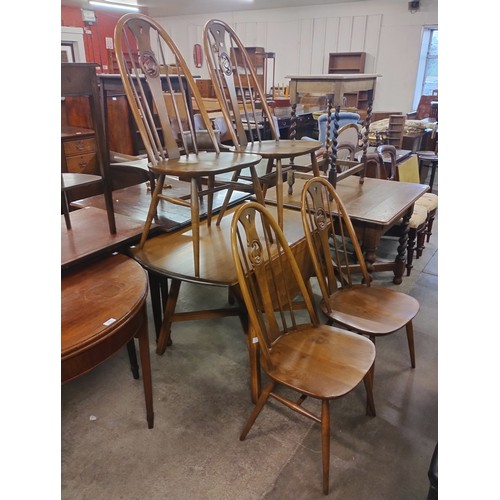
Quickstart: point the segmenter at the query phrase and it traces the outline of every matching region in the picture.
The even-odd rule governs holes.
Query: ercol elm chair
[[[195,275],[199,275],[199,245],[200,199],[207,196],[207,224],[211,223],[213,196],[216,191],[227,188],[227,183],[219,184],[216,176],[248,167],[255,181],[252,189],[257,190],[257,199],[263,202],[263,197],[254,167],[261,159],[258,155],[242,152],[221,152],[211,123],[196,84],[185,61],[174,42],[162,26],[154,20],[142,14],[125,14],[118,22],[115,28],[114,38],[118,65],[125,92],[149,160],[149,168],[157,178],[139,246],[143,246],[148,236],[160,200],[190,208],[194,251]],[[174,177],[190,182],[190,194],[185,196],[168,195],[168,177]],[[191,98],[195,100],[199,110],[198,127],[194,123]],[[200,120],[205,125],[203,131],[198,131]],[[202,149],[199,143],[201,135],[205,144]],[[248,189],[248,182],[246,186],[239,184],[238,189]],[[148,93],[151,97],[150,103],[147,98]]]
[[[278,222],[283,228],[283,175],[285,170],[282,164],[283,160],[289,160],[293,166],[293,159],[305,155],[310,155],[312,172],[316,175],[321,175],[314,152],[321,147],[319,141],[306,141],[291,139],[280,139],[273,113],[267,102],[267,95],[258,80],[254,66],[244,45],[231,27],[221,20],[211,19],[205,25],[203,35],[206,58],[209,72],[231,139],[235,151],[260,154],[267,162],[265,176],[260,176],[266,187],[275,180],[277,189]],[[294,181],[292,166],[288,170],[289,193]],[[229,200],[230,189],[227,195]],[[236,171],[235,178],[239,175]]]
[[[375,346],[368,339],[348,331],[319,323],[312,299],[312,293],[309,283],[304,281],[299,267],[282,231],[267,209],[254,202],[243,203],[236,211],[231,226],[231,239],[233,258],[243,299],[260,348],[262,369],[269,379],[240,435],[240,440],[244,440],[268,399],[272,397],[294,411],[321,424],[323,476],[323,492],[328,495],[329,487],[330,443],[330,401],[345,395],[363,381],[367,394],[367,413],[374,416],[371,370],[375,357]],[[321,401],[321,416],[316,415],[302,405],[307,396]],[[293,400],[274,390],[279,385],[285,386],[299,393],[298,399]]]
[[[320,308],[330,325],[337,324],[360,334],[366,335],[375,343],[376,338],[397,332],[400,328],[405,328],[409,347],[411,366],[415,368],[415,355],[412,320],[418,312],[420,307],[417,300],[406,294],[371,284],[361,247],[349,216],[336,191],[329,181],[323,178],[311,178],[305,183],[301,198],[301,213],[307,243],[322,297]],[[354,276],[360,277],[358,283]]]

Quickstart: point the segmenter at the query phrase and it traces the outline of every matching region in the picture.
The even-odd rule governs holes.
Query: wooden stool
[[[153,428],[154,419],[146,301],[148,290],[148,282],[146,273],[136,261],[124,255],[118,254],[103,259],[87,266],[76,269],[63,276],[61,283],[61,379],[63,384],[86,373],[106,360],[126,345],[130,349],[134,337],[138,337],[144,388],[148,428]]]

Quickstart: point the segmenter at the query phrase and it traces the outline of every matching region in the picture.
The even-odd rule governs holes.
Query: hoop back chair
[[[252,61],[244,45],[231,27],[221,20],[212,19],[205,24],[203,36],[208,69],[228,130],[235,151],[260,154],[267,162],[265,173],[261,178],[266,187],[275,180],[277,193],[278,221],[283,228],[283,174],[287,169],[289,193],[293,192],[293,159],[305,155],[310,155],[312,172],[316,175],[320,175],[318,164],[314,153],[322,145],[317,141],[306,141],[291,139],[280,139],[274,115],[267,101],[267,96],[259,81]],[[283,168],[282,160],[290,160],[289,168]]]
[[[127,98],[149,160],[149,168],[157,178],[139,247],[143,246],[148,236],[160,200],[190,208],[194,250],[195,274],[199,275],[199,244],[200,200],[207,196],[207,225],[211,222],[213,197],[216,191],[227,188],[227,183],[218,183],[216,176],[250,166],[256,180],[254,189],[260,189],[253,167],[261,160],[256,154],[221,152],[216,136],[196,84],[185,61],[174,42],[164,29],[154,20],[142,14],[125,14],[116,24],[114,36],[118,66]],[[167,177],[176,177],[190,182],[190,192],[186,197],[164,194]],[[198,127],[194,123],[191,98],[195,100],[199,110]],[[248,182],[245,187],[241,183],[237,189],[248,189]],[[201,135],[205,144],[203,148],[199,145]],[[199,122],[204,123],[204,130],[199,130]],[[138,49],[138,58],[134,53]]]
[[[412,368],[416,367],[412,320],[419,311],[419,304],[416,299],[400,292],[371,284],[361,247],[349,216],[334,187],[325,178],[311,178],[305,184],[302,192],[301,203],[302,219],[307,243],[322,297],[320,307],[329,325],[338,324],[360,334],[366,335],[375,343],[376,337],[392,334],[405,326]],[[358,282],[356,276],[360,277]]]
[[[363,379],[370,404],[366,412],[374,414],[370,366],[374,363],[375,346],[367,339],[350,332],[319,323],[313,303],[309,283],[304,281],[299,267],[281,229],[266,208],[254,201],[239,206],[233,218],[231,228],[231,239],[233,258],[243,299],[260,347],[262,367],[269,379],[240,435],[240,440],[244,440],[268,399],[272,397],[298,413],[320,423],[322,439],[323,491],[327,495],[329,488],[330,435],[330,422],[329,401],[351,392]],[[308,396],[321,401],[321,417],[301,405]],[[274,391],[275,386],[280,384],[298,392],[301,396],[295,401]]]

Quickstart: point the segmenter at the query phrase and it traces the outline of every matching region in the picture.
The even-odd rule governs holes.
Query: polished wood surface
[[[200,224],[200,273],[196,275],[193,263],[193,249],[191,243],[191,229],[187,227],[175,232],[162,234],[148,240],[141,249],[137,248],[131,249],[131,254],[149,272],[152,304],[157,336],[157,354],[163,354],[171,341],[171,329],[174,322],[232,316],[239,316],[247,336],[250,362],[250,393],[253,401],[256,401],[260,392],[260,372],[257,346],[251,342],[252,335],[248,322],[246,311],[241,301],[236,271],[232,263],[230,236],[230,226],[235,207],[226,212],[219,226],[208,226],[205,221]],[[177,301],[182,282],[189,282],[203,285],[227,287],[229,296],[236,301],[234,305],[226,304],[219,308],[190,311],[177,311]],[[284,209],[284,231],[305,278],[312,276],[312,265],[306,245],[299,211]],[[277,208],[270,206],[270,212],[277,218]],[[166,283],[167,279],[171,282],[168,289]]]
[[[262,367],[269,379],[240,435],[240,440],[244,440],[270,396],[298,413],[321,424],[323,476],[323,493],[329,494],[330,443],[330,400],[336,399],[347,394],[361,382],[365,382],[368,402],[367,414],[374,415],[371,370],[375,357],[375,347],[368,339],[344,330],[320,324],[316,315],[311,289],[305,281],[285,236],[272,215],[259,203],[247,203],[238,208],[232,221],[231,238],[233,259],[241,291],[261,353]],[[308,396],[321,401],[321,417],[302,404]],[[298,399],[293,400],[275,388],[279,384],[298,392]],[[306,308],[306,316],[297,310]]]
[[[355,332],[369,336],[374,343],[377,337],[388,335],[405,328],[410,354],[411,366],[415,369],[415,354],[412,321],[421,307],[416,299],[406,294],[387,288],[371,285],[361,248],[347,211],[335,189],[326,179],[314,178],[307,182],[302,193],[302,206],[301,210],[305,236],[322,296],[320,308],[330,325],[339,325]],[[357,271],[361,268],[361,276]]]
[[[400,284],[405,269],[407,244],[407,229],[403,231],[394,262],[376,262],[376,253],[381,237],[403,217],[405,226],[407,226],[415,201],[428,190],[428,186],[417,184],[365,178],[364,183],[360,185],[358,176],[350,176],[340,181],[337,185],[337,191],[345,206],[364,249],[367,267],[370,274],[376,271],[394,271],[394,284]],[[300,194],[308,177],[297,175],[296,183],[297,191],[290,195],[284,192],[284,206],[298,210],[302,207]],[[276,203],[273,192],[269,191],[266,195],[266,203]]]
[[[144,223],[146,220],[151,201],[151,192],[147,183],[137,184],[113,191],[113,196],[116,213]],[[158,226],[163,231],[173,231],[189,225],[191,221],[191,208],[176,205],[160,200],[158,205],[153,228]],[[166,179],[164,191],[174,191],[173,196],[181,197],[190,194],[190,184],[172,177]],[[104,209],[104,196],[96,196],[74,201],[72,205],[79,208],[92,207]],[[227,191],[223,190],[214,194],[213,207],[214,212],[219,210],[224,200]],[[230,200],[229,207],[249,197],[250,193],[234,192]],[[200,203],[200,219],[205,218],[207,213],[206,199]]]
[[[105,210],[93,207],[88,207],[83,209],[72,212],[72,228],[68,230],[61,216],[61,269],[65,270],[85,263],[102,256],[108,256],[113,252],[127,249],[132,244],[138,242],[143,229],[143,223],[115,212],[116,227],[117,231],[113,234],[109,232],[107,214]],[[105,201],[101,195],[103,206]]]
[[[148,428],[152,428],[154,423],[151,374],[146,303],[148,285],[146,273],[137,262],[126,256],[118,254],[100,260],[95,263],[67,274],[61,279],[61,381],[65,383],[86,373],[106,360],[126,345],[135,337],[139,339],[140,354],[145,397]]]

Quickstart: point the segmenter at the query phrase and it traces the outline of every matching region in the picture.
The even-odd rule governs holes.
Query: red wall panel
[[[97,72],[108,73],[108,51],[106,48],[105,37],[113,38],[114,29],[118,19],[124,14],[120,13],[112,13],[106,12],[97,8],[94,9],[96,22],[92,24],[86,24],[83,22],[81,9],[77,7],[61,6],[61,26],[83,27],[84,31],[84,38],[85,50],[87,62],[93,62],[98,64],[102,67],[97,69]]]

